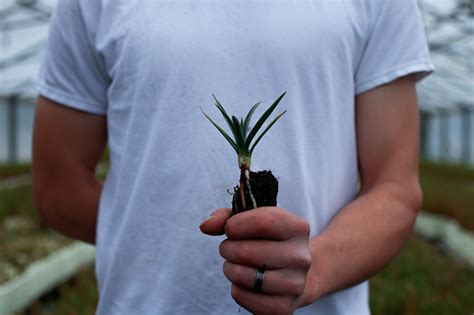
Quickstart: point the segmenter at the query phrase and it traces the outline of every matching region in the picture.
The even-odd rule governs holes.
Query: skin
[[[102,185],[95,176],[95,169],[103,154],[107,141],[106,116],[90,114],[66,107],[40,96],[36,108],[33,136],[33,189],[36,208],[40,217],[45,225],[71,237],[91,243],[95,243],[95,234],[98,206]]]
[[[217,209],[199,228],[208,235],[226,235],[227,239],[221,243],[219,250],[224,260],[223,271],[232,286],[232,296],[241,306],[255,314],[292,314],[296,308],[309,304],[328,294],[350,287],[367,279],[378,272],[394,258],[409,236],[421,203],[421,193],[418,177],[418,115],[414,79],[407,76],[356,96],[356,129],[361,186],[360,195],[339,212],[320,235],[309,239],[309,223],[283,208],[267,207],[249,211],[230,217],[230,208]],[[95,169],[104,149],[107,137],[105,117],[74,110],[40,97],[35,120],[33,154],[33,173],[35,200],[40,215],[47,225],[67,235],[94,243],[98,203],[102,186],[95,176]],[[256,269],[263,266],[267,269],[260,294],[252,292]]]

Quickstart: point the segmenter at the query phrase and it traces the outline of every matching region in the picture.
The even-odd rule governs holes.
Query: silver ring
[[[256,292],[260,292],[262,287],[265,274],[265,269],[262,269],[258,268],[256,272],[256,276],[254,286],[254,291]]]

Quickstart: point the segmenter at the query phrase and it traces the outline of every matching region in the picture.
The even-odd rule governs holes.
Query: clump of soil
[[[245,208],[242,204],[241,187],[240,185],[235,186],[234,189],[232,201],[232,215],[258,207],[271,206],[277,206],[278,183],[277,179],[270,170],[254,172],[250,171],[248,185],[244,173],[241,173],[240,183],[243,184],[243,188],[245,200]]]

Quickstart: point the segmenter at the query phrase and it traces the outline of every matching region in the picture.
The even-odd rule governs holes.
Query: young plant
[[[240,206],[237,206],[234,197],[233,205],[234,212],[238,212],[247,210],[258,207],[257,201],[252,191],[250,165],[251,167],[252,154],[256,146],[262,138],[275,123],[287,111],[284,111],[275,117],[257,137],[257,134],[286,93],[286,92],[279,96],[267,110],[263,114],[252,128],[249,127],[252,116],[260,103],[259,102],[252,106],[245,118],[238,119],[236,116],[229,116],[222,105],[212,93],[215,100],[215,106],[219,109],[231,131],[233,137],[230,136],[218,125],[201,109],[203,113],[207,118],[219,131],[225,138],[233,148],[237,154],[238,165],[241,171],[240,184],[234,192],[234,196],[238,193],[240,196]],[[250,201],[252,208],[248,203]]]

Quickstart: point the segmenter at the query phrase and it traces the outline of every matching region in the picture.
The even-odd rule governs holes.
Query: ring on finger
[[[256,271],[256,275],[254,284],[254,288],[253,288],[255,292],[260,292],[263,284],[263,282],[265,275],[265,269],[263,268],[257,268]]]

